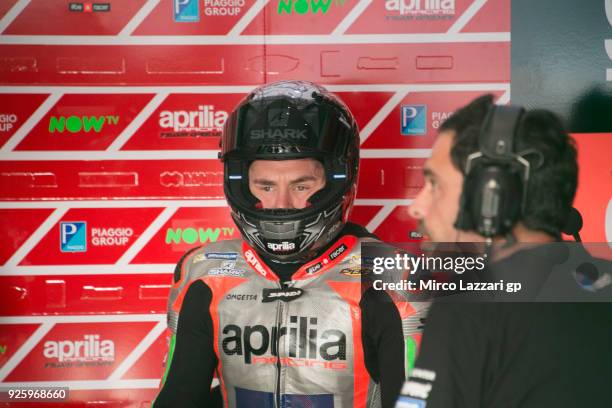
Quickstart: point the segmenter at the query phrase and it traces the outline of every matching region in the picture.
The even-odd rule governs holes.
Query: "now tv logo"
[[[94,131],[96,133],[100,133],[105,125],[117,125],[119,121],[119,116],[115,115],[97,116],[74,116],[67,116],[69,117],[61,116],[51,116],[49,123],[49,132],[52,133],[58,132],[59,133],[63,133],[67,131],[71,133],[86,132]]]
[[[309,13],[315,14],[319,13],[326,14],[333,3],[338,6],[344,6],[344,0],[280,0],[278,4],[277,13],[281,14],[285,13],[290,14],[294,12],[298,14],[305,14]]]
[[[165,243],[168,244],[183,244],[181,243],[192,244],[198,242],[202,244],[209,242],[215,242],[221,238],[231,238],[234,234],[235,228],[230,227],[204,228],[199,228],[189,227],[187,228],[168,228],[166,231]]]

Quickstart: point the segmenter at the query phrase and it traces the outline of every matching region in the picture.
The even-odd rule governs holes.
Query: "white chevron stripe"
[[[62,93],[57,92],[53,92],[23,124],[3,146],[0,150],[0,155],[13,150],[29,133],[57,102],[62,97]]]
[[[23,360],[40,341],[52,328],[54,326],[54,322],[46,321],[41,324],[36,330],[9,359],[2,367],[0,370],[0,384],[5,385],[1,382],[11,373],[11,371],[20,364]],[[0,318],[0,324],[4,318]]]
[[[160,214],[138,238],[115,264],[119,267],[123,267],[129,264],[134,258],[154,236],[165,223],[169,220],[171,216],[175,214],[179,207],[177,206],[171,206],[164,209]]]
[[[37,151],[0,153],[0,161],[64,161],[87,160],[108,161],[131,160],[148,160],[155,161],[178,160],[218,160],[218,150],[187,150],[183,151],[169,150],[152,150],[150,151]],[[431,149],[361,149],[360,154],[362,158],[412,158],[429,157]],[[368,137],[373,130],[382,122],[394,107],[390,104],[387,109],[378,113],[375,117],[376,123],[371,122],[363,129],[369,131],[365,133]]]
[[[66,211],[73,208],[146,208],[169,207],[226,207],[228,203],[224,200],[84,200],[80,201],[68,200],[62,201],[0,201],[0,209],[24,209],[47,208],[53,208]]]
[[[49,93],[83,94],[149,94],[153,93],[188,94],[208,93],[213,94],[248,93],[260,84],[255,84],[246,86],[4,86],[0,87],[0,94],[7,93],[32,94]],[[485,82],[483,83],[429,83],[407,84],[403,83],[371,84],[334,84],[326,85],[327,89],[333,92],[433,92],[443,91],[447,92],[458,91],[486,91],[507,90],[510,86],[508,82]]]
[[[398,104],[408,95],[408,91],[404,89],[405,90],[398,91],[388,100],[361,131],[360,134],[361,144],[363,144],[369,137],[380,125]]]
[[[5,269],[14,269],[19,263],[49,232],[52,227],[55,226],[68,210],[68,208],[58,208],[49,216],[27,240],[15,251],[11,257],[0,270]]]
[[[134,134],[151,115],[163,102],[169,94],[167,93],[159,93],[152,98],[152,99],[138,114],[129,124],[107,149],[107,151],[119,151],[124,145]]]
[[[0,324],[19,324],[40,323],[44,324],[71,323],[94,323],[117,322],[165,322],[166,317],[165,313],[157,314],[129,314],[95,315],[49,315],[27,316],[8,316],[0,317]]]
[[[138,360],[149,348],[153,342],[161,335],[167,326],[165,319],[157,323],[153,328],[141,341],[120,364],[117,368],[108,378],[109,381],[115,381],[120,379]]]
[[[363,159],[380,158],[384,159],[395,158],[427,158],[431,156],[431,149],[360,149],[360,157]]]
[[[135,264],[124,266],[118,266],[113,264],[105,265],[51,265],[29,266],[16,266],[10,267],[4,266],[0,267],[0,276],[60,276],[85,275],[89,276],[96,275],[125,275],[148,274],[172,274],[174,270],[175,264]]]
[[[20,151],[0,152],[0,161],[28,161],[33,160],[56,161],[76,161],[80,160],[95,161],[122,160],[157,160],[161,161],[172,160],[195,160],[218,159],[218,150],[153,150],[135,151],[127,150],[125,151]]]
[[[137,380],[115,380],[111,381],[107,380],[103,380],[59,381],[18,382],[4,382],[0,383],[3,388],[7,388],[11,387],[15,388],[34,387],[67,387],[71,390],[92,390],[129,389],[158,389],[160,384],[160,379],[139,379]]]
[[[447,32],[449,34],[456,34],[460,32],[478,12],[487,1],[488,0],[474,0],[470,6],[466,10],[455,22],[449,29]]]
[[[136,45],[270,45],[339,44],[403,44],[460,43],[510,42],[510,32],[485,32],[483,33],[459,33],[455,34],[439,33],[397,34],[362,34],[340,35],[274,35],[266,36],[262,35],[222,36],[218,35],[168,36],[129,36],[125,37],[115,36],[78,36],[56,35],[33,36],[25,35],[5,35],[0,37],[0,44],[25,45],[58,45],[62,46],[77,45],[108,45],[113,46]]]
[[[500,105],[504,105],[509,103],[510,101],[511,93],[509,87],[499,98],[496,102],[496,104]]]
[[[257,0],[245,14],[242,17],[230,31],[227,36],[233,38],[237,41],[239,41],[237,38],[259,13],[262,11],[269,1],[270,0]]]
[[[396,207],[396,205],[384,205],[378,212],[370,221],[366,226],[367,231],[375,231],[382,223],[391,213]]]
[[[0,33],[2,33],[26,7],[27,7],[31,0],[19,0],[5,15],[0,21]]]
[[[58,201],[46,202],[36,201],[32,202],[10,201],[0,202],[0,209],[24,209],[47,208],[65,209],[76,208],[137,208],[178,207],[226,207],[228,203],[224,200],[170,200],[166,201],[162,200],[115,200],[111,201],[107,200],[92,200],[76,201],[68,200],[66,201]],[[399,205],[405,205],[407,202],[403,199],[386,199],[382,198],[372,199],[358,199],[354,200],[356,205],[386,205],[390,204]]]
[[[331,35],[337,36],[342,35],[359,17],[372,2],[372,0],[360,0],[358,4],[353,7],[353,8],[345,17],[333,31]]]
[[[155,7],[159,4],[160,0],[148,0],[141,8],[132,18],[121,31],[118,35],[120,37],[126,37],[132,35],[133,31],[142,23]]]

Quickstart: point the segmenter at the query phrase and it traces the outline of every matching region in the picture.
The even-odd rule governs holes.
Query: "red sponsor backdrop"
[[[406,209],[423,182],[421,171],[439,125],[451,112],[483,92],[493,93],[501,104],[510,100],[510,0],[421,2],[411,9],[409,1],[337,1],[247,0],[221,7],[213,1],[195,0],[186,3],[169,0],[113,1],[93,3],[60,0],[4,1],[0,5],[0,67],[2,85],[0,103],[0,294],[0,385],[42,382],[71,387],[71,402],[97,401],[101,404],[141,407],[154,397],[159,381],[166,344],[164,311],[174,264],[187,249],[209,242],[238,236],[223,199],[221,167],[216,159],[221,128],[232,107],[256,85],[282,79],[305,79],[323,83],[343,98],[355,115],[361,130],[362,156],[358,198],[351,218],[390,241],[408,241],[416,228]],[[610,199],[609,135],[577,135],[581,164],[581,182],[577,205],[585,216],[584,240],[609,242],[612,232],[605,229],[612,219]]]

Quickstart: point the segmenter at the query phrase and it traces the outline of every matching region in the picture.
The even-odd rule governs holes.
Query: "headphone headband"
[[[529,162],[524,158],[516,154],[514,145],[516,133],[520,127],[522,117],[525,111],[523,108],[514,106],[493,106],[489,107],[478,136],[479,150],[469,155],[465,165],[465,175],[459,213],[455,226],[462,230],[475,230],[480,234],[489,238],[509,232],[524,210],[527,184],[529,177]]]
[[[512,160],[515,158],[514,145],[515,136],[520,123],[520,119],[525,111],[524,108],[515,106],[494,106],[490,108],[484,121],[479,136],[479,150],[487,157],[497,160]]]

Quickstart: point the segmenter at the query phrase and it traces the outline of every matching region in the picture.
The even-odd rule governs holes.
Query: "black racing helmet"
[[[348,219],[356,193],[359,158],[359,133],[355,120],[346,105],[337,97],[319,85],[303,81],[282,81],[259,87],[250,93],[234,110],[227,119],[222,137],[220,158],[224,163],[224,191],[231,210],[231,214],[244,239],[261,254],[279,262],[307,261],[320,249],[336,237]],[[314,158],[322,163],[325,171],[325,187],[312,195],[304,209],[258,209],[259,200],[249,191],[248,168],[254,160],[284,160]]]

